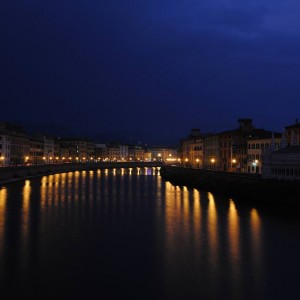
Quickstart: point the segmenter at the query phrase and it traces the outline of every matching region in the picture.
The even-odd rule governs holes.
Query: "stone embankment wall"
[[[0,182],[8,181],[14,179],[23,178],[27,178],[33,176],[45,175],[49,174],[67,172],[74,171],[89,170],[93,170],[109,168],[125,168],[148,167],[159,167],[163,164],[159,162],[116,162],[108,163],[89,163],[57,164],[34,165],[30,166],[10,167],[0,168]]]
[[[160,172],[162,177],[174,184],[179,185],[196,188],[200,190],[210,191],[219,194],[225,195],[231,197],[246,199],[251,201],[266,202],[284,204],[300,205],[300,182],[286,181],[270,179],[264,179],[258,174],[233,173],[212,171],[179,167],[171,166],[164,166]]]

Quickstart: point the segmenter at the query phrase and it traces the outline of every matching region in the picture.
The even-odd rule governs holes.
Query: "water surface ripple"
[[[119,169],[73,172],[47,176],[8,185],[0,189],[0,299],[72,299],[80,297],[84,299],[291,299],[300,299],[300,268],[299,213],[291,209],[273,208],[268,206],[256,207],[250,204],[192,189],[175,186],[162,180],[155,168]]]

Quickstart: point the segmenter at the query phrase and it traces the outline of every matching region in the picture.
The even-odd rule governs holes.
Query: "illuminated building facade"
[[[42,164],[44,161],[44,143],[43,139],[32,137],[30,137],[30,152],[29,154],[28,163],[33,164]]]
[[[209,134],[205,137],[204,142],[204,168],[210,170],[220,170],[221,165],[220,162],[220,135],[218,134]]]
[[[293,146],[300,145],[300,124],[297,119],[295,123],[295,124],[290,125],[285,127],[285,132],[287,140],[288,147],[289,146]]]
[[[247,172],[250,173],[262,173],[263,156],[266,151],[269,151],[271,144],[273,143],[274,150],[278,150],[280,146],[282,135],[279,133],[274,133],[272,139],[272,133],[270,132],[266,132],[266,133],[260,136],[249,138],[247,141]]]
[[[145,151],[141,146],[131,145],[128,150],[128,156],[130,161],[144,161],[145,159]]]
[[[186,139],[182,139],[180,143],[180,157],[181,165],[187,166],[195,168],[203,168],[204,162],[204,136],[201,134],[199,129],[192,129],[190,134]]]
[[[151,157],[153,161],[177,162],[178,156],[178,152],[177,148],[160,146],[161,147],[154,147],[148,148],[148,150],[151,154]]]
[[[11,141],[11,137],[9,133],[3,130],[0,130],[0,167],[10,166],[10,153]]]
[[[265,178],[279,179],[290,180],[300,180],[300,145],[290,146],[280,149],[276,151],[270,151],[264,154],[264,162],[262,168],[262,177]]]

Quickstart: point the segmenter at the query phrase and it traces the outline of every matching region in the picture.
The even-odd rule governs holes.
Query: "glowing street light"
[[[4,158],[5,160],[4,156],[1,156],[0,158],[2,166],[4,166]]]
[[[216,168],[215,167],[214,163],[215,165],[215,159],[213,158],[210,160],[212,165],[212,169]]]

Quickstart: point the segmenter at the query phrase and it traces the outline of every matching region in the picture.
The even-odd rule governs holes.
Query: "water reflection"
[[[229,200],[228,223],[228,230],[229,250],[228,257],[230,261],[231,275],[231,280],[237,282],[239,282],[238,288],[234,290],[234,295],[233,295],[236,299],[239,295],[241,282],[240,284],[241,277],[240,270],[239,271],[240,265],[240,239],[239,230],[240,232],[239,223],[239,219],[236,207],[232,199]]]
[[[5,188],[0,188],[0,257],[4,256],[3,255],[4,236],[6,217],[5,215],[6,211],[7,193],[7,189]]]
[[[100,282],[102,290],[108,290],[117,283],[124,289],[134,293],[137,284],[141,290],[147,290],[151,299],[191,299],[224,298],[249,299],[272,295],[268,280],[265,260],[270,259],[266,253],[268,244],[275,245],[266,233],[262,238],[262,232],[277,233],[282,240],[288,234],[267,218],[262,218],[259,210],[248,205],[238,205],[234,200],[220,197],[193,189],[175,186],[160,179],[158,169],[152,168],[121,169],[74,172],[46,176],[11,185],[0,189],[0,275],[6,287],[17,287],[19,291],[27,290],[31,294],[32,282],[38,283],[41,289],[53,290],[53,294],[62,288],[67,294],[80,288],[91,291]],[[300,247],[294,245],[294,254]]]

